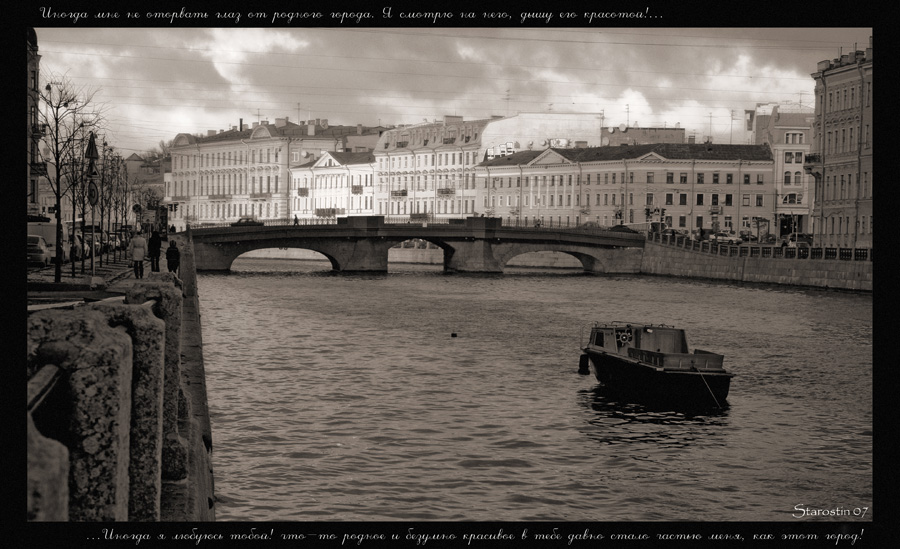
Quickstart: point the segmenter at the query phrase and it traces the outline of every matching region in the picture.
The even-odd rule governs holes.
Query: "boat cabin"
[[[640,324],[616,323],[594,325],[591,330],[590,340],[585,350],[627,357],[646,365],[669,370],[722,370],[723,355],[695,349],[693,353],[689,352],[685,330],[663,325],[641,325]]]
[[[619,324],[596,325],[592,329],[590,344],[614,353],[625,354],[624,348],[640,349],[666,353],[688,353],[688,346],[684,330],[666,326]]]

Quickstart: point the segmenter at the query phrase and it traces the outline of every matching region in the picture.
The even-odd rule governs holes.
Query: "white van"
[[[27,234],[32,235],[38,235],[43,237],[54,261],[56,257],[56,244],[57,232],[56,234],[57,224],[53,221],[49,222],[27,222]],[[62,250],[63,258],[63,262],[69,261],[70,251],[71,247],[68,234],[64,227],[62,234],[63,242]]]

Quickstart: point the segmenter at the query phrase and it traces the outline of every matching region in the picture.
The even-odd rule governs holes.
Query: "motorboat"
[[[698,349],[690,353],[685,331],[671,326],[614,321],[609,323],[596,323],[591,326],[588,341],[582,345],[582,353],[578,373],[589,374],[591,364],[598,380],[613,391],[626,397],[649,403],[671,403],[691,407],[725,407],[731,380],[734,375],[723,368],[724,355]]]

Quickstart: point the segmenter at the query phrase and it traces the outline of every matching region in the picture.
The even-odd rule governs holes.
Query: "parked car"
[[[741,238],[735,235],[720,231],[715,233],[711,234],[709,238],[710,242],[722,243],[729,244],[739,244],[742,242]]]
[[[90,255],[90,249],[80,233],[73,234],[70,234],[70,239],[71,245],[70,256],[72,261],[77,261]]]
[[[44,238],[38,235],[27,235],[27,265],[40,265],[44,267],[48,266],[52,260],[51,253]]]
[[[682,231],[680,231],[676,229],[670,228],[665,228],[661,233],[662,236],[683,236],[686,234]]]
[[[90,255],[90,247],[93,246],[94,254],[96,256],[100,255],[102,249],[100,241],[98,234],[93,234],[88,232],[83,235],[84,239],[88,246],[87,254]]]
[[[811,234],[801,233],[791,233],[782,236],[782,240],[783,240],[789,243],[794,242],[803,242],[807,244],[812,244],[813,239]]]

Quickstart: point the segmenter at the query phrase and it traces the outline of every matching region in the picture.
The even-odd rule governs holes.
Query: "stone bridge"
[[[645,237],[641,234],[597,228],[541,228],[503,227],[499,218],[469,217],[444,224],[422,223],[386,224],[383,216],[339,218],[334,225],[229,226],[191,229],[197,271],[228,271],[237,256],[253,250],[271,248],[299,248],[312,250],[327,256],[336,272],[387,272],[388,250],[400,242],[412,239],[422,239],[443,248],[445,272],[500,273],[511,258],[524,253],[546,251],[564,252],[577,258],[587,272],[608,273],[639,273]]]

